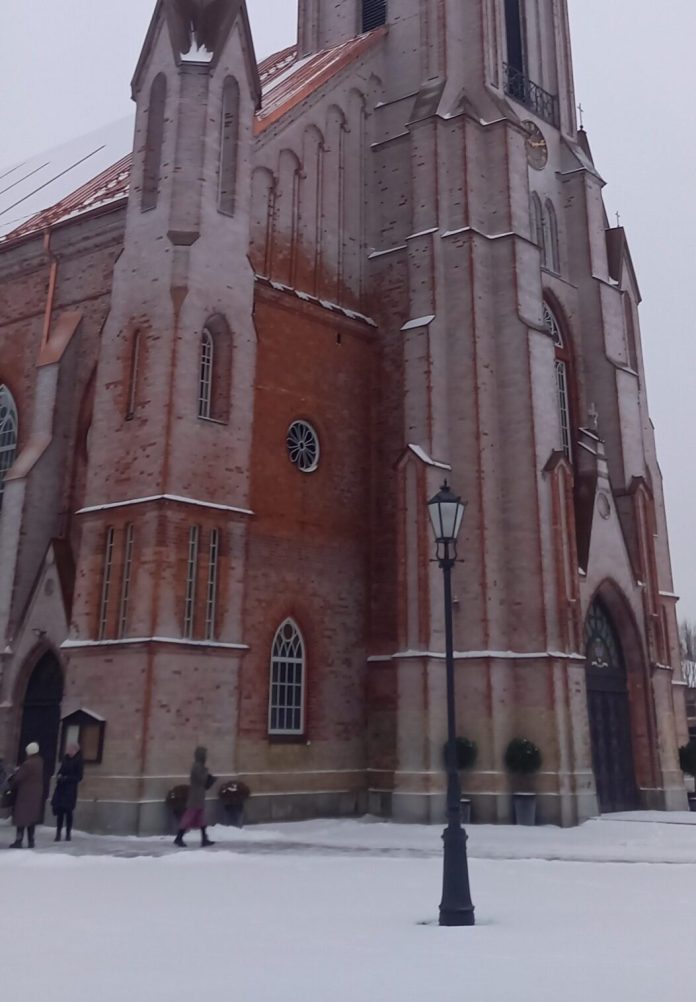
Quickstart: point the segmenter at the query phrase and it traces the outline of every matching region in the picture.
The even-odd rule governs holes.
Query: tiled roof
[[[0,244],[24,237],[96,209],[127,199],[132,155],[125,152],[124,134],[132,138],[132,120],[125,120],[50,153],[0,173]],[[298,60],[297,46],[291,46],[271,56],[259,64],[259,74],[263,89],[262,107],[256,115],[255,132],[259,135],[375,44],[386,33],[383,27],[326,50]],[[89,170],[105,162],[111,165],[91,177]],[[122,154],[118,162],[108,159],[110,153]]]
[[[385,34],[385,29],[381,28],[349,40],[336,46],[290,64],[288,71],[276,70],[265,83],[261,69],[264,92],[262,107],[256,116],[255,130],[257,134],[263,131],[304,100],[350,63],[372,47]]]
[[[132,154],[129,154],[115,164],[49,208],[36,214],[23,224],[12,231],[6,238],[17,239],[90,211],[110,205],[127,197],[129,188]]]

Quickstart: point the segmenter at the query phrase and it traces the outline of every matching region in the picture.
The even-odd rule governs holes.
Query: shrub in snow
[[[535,744],[526,738],[515,738],[509,744],[506,750],[504,759],[507,770],[513,774],[525,776],[531,775],[540,769],[542,762],[541,752]]]
[[[251,793],[250,789],[243,781],[225,781],[220,787],[218,795],[224,806],[232,810],[238,810],[242,808],[249,797]]]
[[[465,737],[457,737],[455,740],[455,748],[457,767],[460,770],[466,770],[472,768],[475,764],[477,759],[478,749],[476,743],[472,740]],[[447,758],[448,744],[446,741],[443,747],[443,763],[447,766]]]

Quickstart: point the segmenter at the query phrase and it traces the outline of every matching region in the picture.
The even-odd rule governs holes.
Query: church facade
[[[158,0],[132,85],[136,114],[132,154],[6,234],[0,245],[0,747],[11,762],[29,738],[39,740],[50,767],[66,740],[80,740],[87,762],[79,822],[97,831],[162,831],[167,790],[186,779],[193,746],[205,743],[215,775],[242,778],[253,791],[248,814],[259,819],[370,812],[406,820],[437,821],[443,817],[446,720],[442,584],[428,525],[427,502],[446,478],[467,504],[453,581],[458,731],[478,744],[477,763],[463,778],[477,821],[509,820],[512,783],[502,762],[509,739],[525,735],[540,747],[544,764],[534,780],[542,821],[574,824],[602,810],[685,807],[677,750],[687,734],[663,493],[647,402],[638,316],[640,294],[624,230],[609,224],[587,136],[576,120],[566,0],[299,0],[298,44],[257,65],[244,0]]]

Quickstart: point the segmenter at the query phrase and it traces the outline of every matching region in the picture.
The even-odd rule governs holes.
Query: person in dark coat
[[[65,841],[71,841],[73,814],[76,804],[79,783],[82,781],[84,769],[82,755],[78,745],[73,744],[68,746],[56,778],[56,785],[51,801],[51,806],[56,817],[56,832],[55,841],[60,842],[64,822],[65,824]]]
[[[12,778],[12,788],[17,792],[13,810],[13,820],[16,827],[16,839],[9,848],[22,848],[25,830],[27,830],[29,848],[35,848],[35,826],[40,822],[43,815],[44,797],[44,763],[39,753],[39,745],[34,741],[26,746],[26,759]]]
[[[190,777],[190,784],[186,810],[182,818],[180,829],[175,839],[174,844],[180,847],[186,847],[183,839],[188,830],[199,828],[201,832],[201,846],[205,847],[215,844],[207,836],[205,820],[205,800],[206,792],[214,783],[215,779],[206,767],[207,751],[206,747],[198,747],[195,751]]]

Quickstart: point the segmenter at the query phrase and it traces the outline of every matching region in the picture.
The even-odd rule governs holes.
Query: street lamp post
[[[461,824],[461,790],[456,758],[456,730],[451,575],[456,559],[456,542],[466,506],[445,481],[438,494],[427,503],[437,547],[437,561],[443,572],[444,584],[447,707],[448,736],[447,741],[447,826],[443,833],[444,854],[443,867],[443,886],[439,924],[443,926],[470,926],[475,924],[474,908],[470,893],[466,847],[467,835]]]

